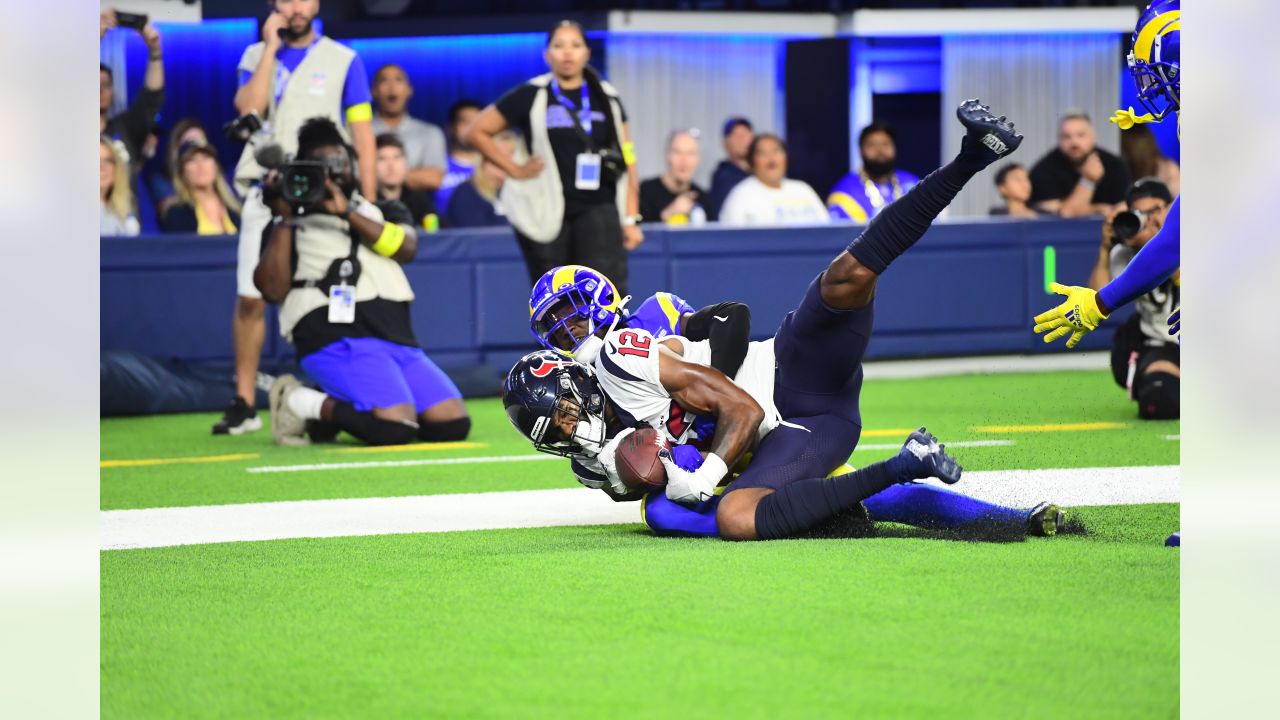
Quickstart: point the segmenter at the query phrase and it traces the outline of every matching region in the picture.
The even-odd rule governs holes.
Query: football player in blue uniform
[[[970,178],[999,158],[1015,150],[1022,140],[1011,124],[974,100],[965,102],[956,112],[967,131],[959,156],[879,214],[866,230],[820,274],[771,340],[752,344],[734,380],[710,366],[708,344],[676,336],[660,339],[637,327],[607,331],[593,361],[594,373],[536,354],[521,360],[509,375],[503,399],[512,422],[541,451],[594,456],[612,480],[610,425],[632,428],[648,423],[678,446],[694,435],[695,416],[713,416],[717,422],[708,452],[694,470],[680,465],[669,451],[659,453],[667,473],[666,499],[698,511],[712,505],[717,488],[749,448],[754,448],[751,462],[730,482],[710,514],[701,514],[704,526],[725,539],[765,539],[799,536],[898,484],[933,477],[955,484],[962,468],[925,429],[910,434],[901,452],[886,461],[825,479],[851,455],[862,430],[858,404],[862,378],[861,362],[871,331],[876,280],[894,259],[912,246]],[[1056,530],[1062,515],[1055,507],[1038,512],[1045,524]],[[1025,522],[1030,512],[1006,509]],[[962,515],[958,501],[947,508]],[[987,505],[958,495],[972,505]]]
[[[1180,266],[1180,220],[1179,199],[1175,198],[1161,229],[1142,249],[1119,275],[1097,292],[1087,287],[1051,284],[1050,289],[1067,297],[1064,302],[1034,318],[1036,333],[1049,332],[1043,339],[1048,343],[1070,334],[1065,346],[1072,348],[1116,309],[1134,300],[1165,282]],[[1160,122],[1171,114],[1177,117],[1180,112],[1180,0],[1157,0],[1147,6],[1137,21],[1127,62],[1139,93],[1138,100],[1148,112],[1139,116],[1131,109],[1118,111],[1111,119],[1124,131],[1137,123]],[[1180,339],[1180,309],[1175,309],[1169,319],[1169,334]]]

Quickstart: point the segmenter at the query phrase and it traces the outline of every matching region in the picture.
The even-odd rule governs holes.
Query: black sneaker
[[[212,426],[212,434],[217,435],[227,434],[234,435],[239,435],[260,430],[262,426],[261,419],[257,417],[256,410],[248,405],[245,400],[237,396],[219,421]]]
[[[1014,152],[1022,142],[1024,136],[1015,130],[1014,125],[1004,115],[997,117],[991,112],[990,107],[982,104],[977,99],[970,99],[961,104],[956,111],[957,117],[967,130],[967,135],[962,141],[961,155],[968,155],[985,165],[989,165],[997,160]]]

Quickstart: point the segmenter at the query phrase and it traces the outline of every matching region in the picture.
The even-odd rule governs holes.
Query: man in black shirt
[[[1126,165],[1119,157],[1096,146],[1096,134],[1088,115],[1077,112],[1067,114],[1060,122],[1058,147],[1039,160],[1031,171],[1032,198],[1030,203],[1038,209],[1068,218],[1107,214],[1118,204],[1123,203],[1130,184],[1130,177]]]
[[[416,228],[431,229],[425,221],[428,216],[437,215],[437,208],[430,192],[407,187],[408,169],[405,147],[401,139],[393,133],[388,132],[376,136],[377,157],[375,167],[378,184],[378,200],[400,200],[409,210]]]
[[[703,205],[706,195],[704,190],[691,181],[700,161],[698,140],[691,131],[680,130],[672,133],[668,140],[666,155],[667,170],[663,175],[646,180],[640,184],[640,212],[646,222],[662,222],[673,225],[698,224],[705,222],[707,214]]]
[[[724,123],[723,136],[724,148],[728,157],[718,164],[713,175],[707,209],[712,220],[718,219],[719,210],[733,187],[750,175],[748,151],[754,138],[754,131],[751,122],[743,117],[732,117]]]

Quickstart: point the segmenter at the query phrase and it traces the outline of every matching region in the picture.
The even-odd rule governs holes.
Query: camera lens
[[[1117,214],[1112,221],[1113,234],[1116,241],[1122,242],[1136,235],[1142,227],[1143,219],[1139,214],[1133,211],[1125,211]]]

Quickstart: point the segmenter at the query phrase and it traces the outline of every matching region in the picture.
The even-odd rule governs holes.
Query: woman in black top
[[[494,144],[493,136],[508,128],[520,129],[530,154],[541,140],[533,134],[544,125],[542,117],[535,123],[532,114],[545,98],[545,131],[564,198],[564,211],[558,234],[542,243],[515,229],[532,282],[552,267],[568,264],[586,264],[608,276],[625,295],[627,280],[627,251],[641,245],[638,187],[626,118],[614,91],[586,64],[591,54],[579,24],[564,20],[550,32],[544,57],[552,73],[511,89],[495,103],[485,108],[465,133],[465,140],[516,181],[540,177],[546,159],[534,155],[522,165]],[[625,182],[625,207],[619,208],[618,182]]]

